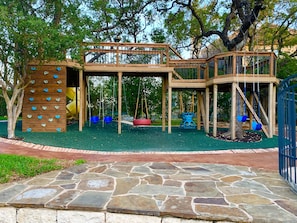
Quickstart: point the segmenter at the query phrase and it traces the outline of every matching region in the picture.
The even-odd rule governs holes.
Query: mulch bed
[[[262,139],[262,135],[256,132],[246,131],[243,138],[242,139],[238,139],[238,138],[232,140],[231,137],[228,137],[224,136],[224,133],[226,132],[218,132],[217,137],[212,136],[210,132],[209,136],[211,137],[220,140],[228,141],[233,142],[244,142],[248,143],[255,142],[260,142]]]

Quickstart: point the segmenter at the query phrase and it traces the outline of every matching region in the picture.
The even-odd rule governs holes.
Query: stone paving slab
[[[59,210],[92,211],[96,213],[111,213],[130,214],[142,216],[168,217],[194,220],[220,222],[280,222],[293,223],[297,222],[297,194],[292,191],[289,185],[275,172],[261,171],[247,167],[216,164],[186,163],[138,162],[130,163],[118,162],[85,164],[60,171],[56,171],[13,183],[0,185],[0,208],[13,207],[46,208],[50,210]]]

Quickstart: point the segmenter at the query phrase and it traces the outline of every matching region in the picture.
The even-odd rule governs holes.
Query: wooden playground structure
[[[146,44],[112,42],[108,43],[85,43],[85,51],[83,55],[83,65],[70,59],[60,62],[32,62],[28,68],[31,75],[29,86],[25,90],[25,95],[23,109],[23,131],[32,132],[62,132],[67,130],[67,115],[66,108],[68,104],[66,97],[67,89],[71,87],[78,89],[72,97],[79,100],[72,101],[72,108],[75,104],[75,114],[71,114],[79,120],[79,130],[82,131],[84,125],[88,118],[87,111],[87,81],[89,76],[116,76],[118,83],[117,95],[118,113],[118,134],[122,134],[122,100],[123,96],[122,81],[123,76],[134,76],[145,77],[150,76],[162,78],[162,131],[172,132],[171,122],[172,118],[172,91],[186,89],[196,91],[196,110],[197,130],[203,126],[206,133],[211,132],[215,137],[217,133],[218,97],[219,92],[231,92],[231,117],[230,122],[231,138],[235,138],[236,125],[239,116],[247,116],[250,127],[256,122],[261,124],[261,129],[268,138],[272,138],[275,126],[276,88],[278,81],[276,74],[276,57],[274,53],[268,52],[229,52],[218,54],[210,58],[200,59],[185,59],[168,44]],[[262,95],[257,94],[261,89]]]

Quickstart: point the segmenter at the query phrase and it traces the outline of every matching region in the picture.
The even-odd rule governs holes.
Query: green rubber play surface
[[[180,129],[179,127],[173,127],[171,134],[162,131],[161,127],[135,127],[126,124],[122,124],[122,135],[117,135],[117,123],[113,122],[104,126],[104,128],[101,123],[89,126],[87,122],[82,132],[78,131],[78,125],[77,123],[67,126],[67,132],[47,133],[23,132],[21,130],[21,120],[16,127],[16,137],[22,137],[24,141],[44,145],[69,148],[87,150],[117,152],[173,152],[182,151],[186,152],[238,149],[277,148],[277,138],[276,136],[270,139],[263,137],[261,141],[249,143],[243,142],[230,142],[216,139],[209,137],[202,129],[201,131]],[[0,122],[0,136],[7,136],[7,122]]]

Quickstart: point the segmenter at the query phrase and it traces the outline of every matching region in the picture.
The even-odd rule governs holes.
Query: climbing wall
[[[30,78],[28,87],[25,89],[25,93],[22,114],[22,130],[26,132],[62,132],[66,131],[66,94],[65,96],[67,75],[65,66],[56,66],[45,65],[41,66],[30,66],[28,72],[30,72]]]

